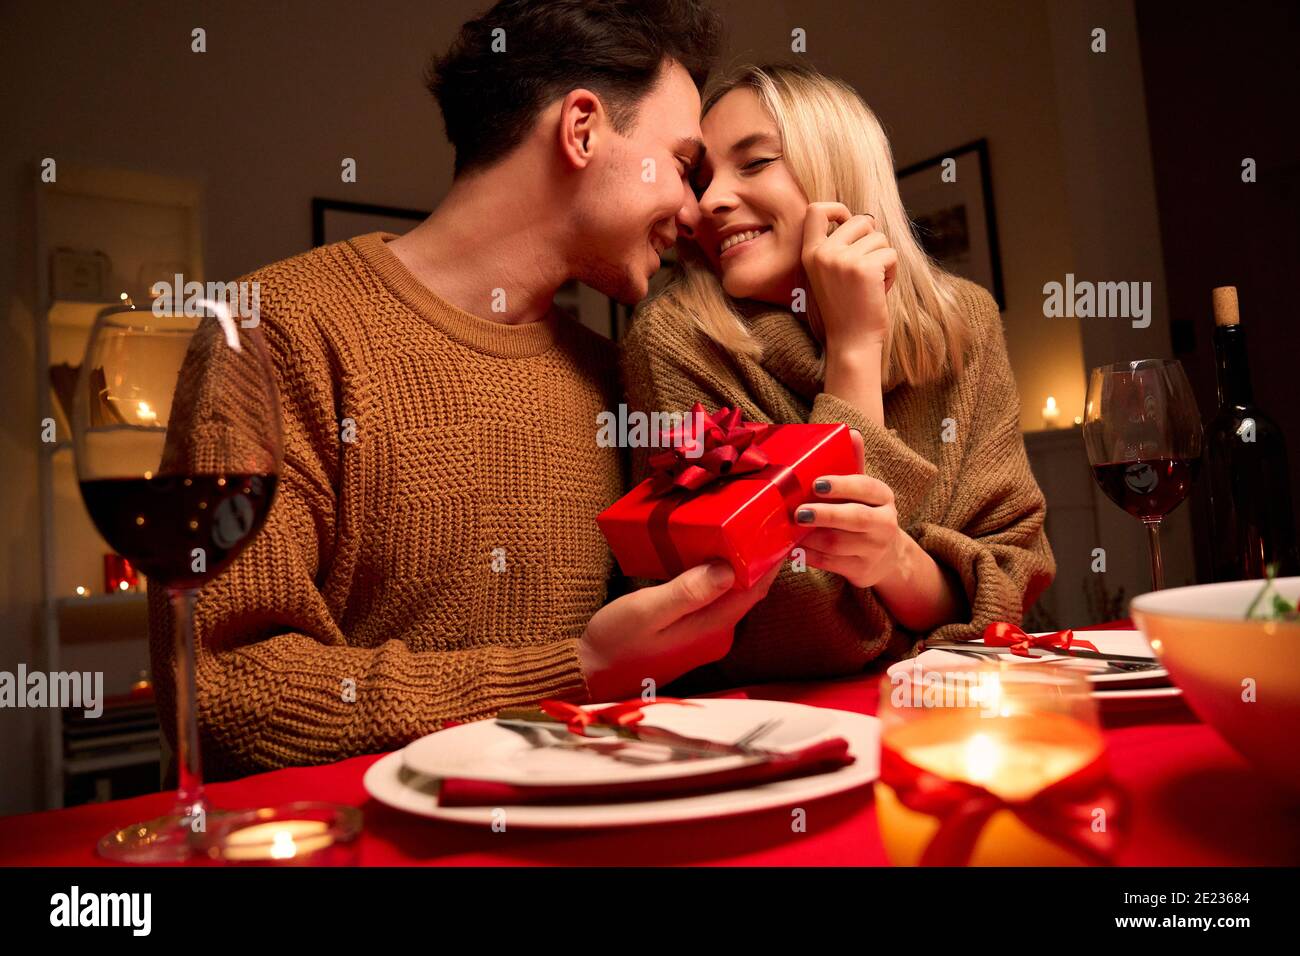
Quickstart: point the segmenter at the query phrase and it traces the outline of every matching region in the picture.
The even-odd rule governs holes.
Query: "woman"
[[[865,474],[823,476],[795,517],[813,529],[802,544],[806,569],[793,560],[737,630],[732,650],[710,677],[734,682],[850,674],[875,657],[911,654],[919,638],[976,639],[991,620],[1017,621],[1055,575],[1055,563],[1043,530],[1045,500],[1030,470],[1018,425],[1019,400],[1006,352],[998,308],[985,289],[939,270],[918,246],[898,195],[890,148],[877,118],[849,86],[799,66],[746,67],[708,94],[701,123],[707,150],[695,183],[702,218],[690,242],[679,243],[684,269],[666,289],[640,310],[625,343],[624,370],[630,405],[647,411],[740,406],[749,420],[779,423],[846,422],[860,434]]]

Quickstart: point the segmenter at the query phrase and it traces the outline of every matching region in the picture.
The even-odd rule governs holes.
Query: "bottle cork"
[[[1238,300],[1236,287],[1231,286],[1215,287],[1212,292],[1213,310],[1216,326],[1234,326],[1239,324]]]

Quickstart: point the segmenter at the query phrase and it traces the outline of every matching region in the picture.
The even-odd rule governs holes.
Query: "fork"
[[[500,725],[515,731],[525,738],[533,748],[550,748],[576,751],[595,752],[619,761],[635,764],[655,763],[660,762],[634,753],[621,753],[627,746],[626,741],[604,738],[593,744],[589,744],[561,739],[559,734],[552,730],[551,737],[547,739],[546,732],[550,728],[512,723]],[[673,753],[672,760],[696,759],[695,755]]]
[[[1109,660],[1104,661],[1106,671],[1124,673],[1139,672],[1158,669],[1161,665],[1156,662],[1125,662]],[[971,650],[946,647],[940,649],[951,653],[983,660],[989,660],[993,655]],[[1041,657],[1032,657],[1025,660],[1030,662],[1043,661],[1050,663],[1058,662],[1061,658]],[[1071,658],[1075,660],[1088,660],[1085,658]]]
[[[765,735],[778,726],[782,721],[778,718],[772,718],[760,723],[734,742],[735,747],[747,748],[756,740]]]
[[[590,743],[582,743],[571,739],[572,735],[563,725],[540,724],[512,721],[503,723],[498,721],[500,725],[518,731],[534,746],[557,746],[568,749],[600,750],[618,759],[625,759],[636,762],[631,755],[619,756],[618,751],[621,747],[596,748]],[[756,756],[763,755],[764,751],[750,748],[754,742],[780,725],[780,719],[773,718],[759,723],[740,737],[730,746]],[[660,746],[667,747],[675,760],[706,759],[711,756],[730,756],[726,753],[706,754],[673,746],[669,741],[653,741]],[[549,732],[553,741],[546,744],[541,736],[542,732]],[[606,741],[610,738],[598,738]]]

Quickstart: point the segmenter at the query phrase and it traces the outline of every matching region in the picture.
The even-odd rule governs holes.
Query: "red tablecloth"
[[[878,833],[870,786],[807,804],[806,832],[793,833],[789,809],[690,823],[608,830],[542,832],[515,828],[501,832],[410,817],[371,801],[361,785],[364,771],[382,755],[367,755],[324,766],[280,770],[208,787],[215,806],[239,808],[303,799],[331,801],[362,807],[366,822],[359,855],[362,865],[648,865],[671,864],[736,865],[883,865],[887,863]],[[1131,832],[1118,862],[1124,865],[1295,865],[1300,863],[1300,806],[1261,779],[1216,733],[1180,705],[1157,710],[1104,716],[1111,773],[1131,798]],[[0,865],[99,865],[94,849],[97,839],[113,828],[168,812],[170,794],[157,795],[0,819]],[[875,713],[879,674],[840,680],[759,685],[720,695],[791,701],[869,714]]]

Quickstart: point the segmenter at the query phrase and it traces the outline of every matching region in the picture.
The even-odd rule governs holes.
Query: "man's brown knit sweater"
[[[899,526],[939,563],[959,575],[971,608],[970,618],[932,631],[936,639],[975,639],[991,620],[1017,621],[1054,577],[1055,563],[1043,530],[1046,502],[1030,470],[1018,425],[1019,399],[1009,364],[999,312],[989,293],[964,279],[956,287],[960,306],[972,320],[975,340],[963,373],[920,388],[901,384],[884,394],[885,428],[868,420],[856,407],[824,391],[817,371],[821,348],[794,313],[746,306],[746,321],[765,351],[759,361],[728,354],[697,330],[648,304],[637,315],[624,346],[624,374],[629,406],[645,411],[685,411],[698,399],[711,411],[721,406],[742,407],[748,419],[774,423],[845,422],[863,433],[866,472],[888,483],[895,495]],[[800,573],[787,563],[767,595],[739,625],[729,657],[691,677],[691,683],[732,683],[850,674],[878,656],[905,657],[919,637],[902,630],[870,589],[856,588],[837,575],[809,567]]]
[[[612,344],[561,315],[519,327],[494,323],[463,312],[429,293],[387,248],[388,234],[374,233],[275,263],[244,278],[260,282],[261,326],[276,369],[284,417],[285,457],[279,489],[265,527],[229,569],[199,591],[196,620],[198,712],[205,770],[212,779],[394,748],[452,721],[486,717],[504,706],[550,697],[586,699],[576,641],[604,599],[613,562],[593,519],[622,492],[618,452],[595,445],[596,414],[617,404],[617,370]],[[162,594],[151,595],[151,647],[163,728],[174,725],[171,620]]]

